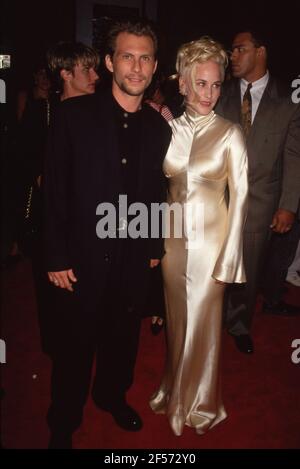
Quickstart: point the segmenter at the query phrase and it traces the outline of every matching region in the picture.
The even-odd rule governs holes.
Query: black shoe
[[[286,316],[294,316],[300,314],[300,306],[299,306],[288,304],[283,301],[279,301],[278,303],[270,304],[266,302],[264,302],[262,307],[262,311],[267,314],[270,314]]]
[[[140,417],[136,411],[131,407],[127,404],[125,400],[110,405],[106,405],[98,404],[97,405],[100,409],[110,412],[118,426],[125,430],[130,431],[138,431],[143,427],[143,423]]]
[[[235,342],[235,344],[239,351],[246,354],[250,354],[254,352],[254,349],[253,342],[249,334],[244,334],[240,335],[232,335],[233,338]]]
[[[157,335],[160,333],[164,326],[164,320],[162,318],[158,318],[154,323],[151,323],[151,330],[152,334],[156,336]],[[160,324],[159,321],[162,321]]]
[[[52,433],[50,437],[48,448],[49,449],[72,449],[72,435],[68,434],[64,434],[64,435],[56,433]]]

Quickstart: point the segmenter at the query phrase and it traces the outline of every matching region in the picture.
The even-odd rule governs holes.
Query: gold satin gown
[[[169,183],[168,194],[168,203],[203,207],[203,219],[204,237],[195,238],[195,214],[200,213],[187,210],[182,213],[187,228],[180,239],[174,235],[178,218],[170,217],[170,237],[166,239],[165,246],[166,253],[162,262],[166,301],[167,347],[167,356],[164,374],[160,387],[151,398],[150,406],[157,413],[166,413],[172,429],[176,435],[181,435],[185,424],[193,428],[201,435],[227,417],[222,401],[220,385],[220,358],[222,307],[225,285],[218,284],[216,280],[228,283],[242,283],[246,281],[243,265],[242,233],[246,215],[248,186],[247,179],[247,153],[240,127],[216,115],[213,110],[208,116],[201,116],[188,108],[182,116],[170,122],[173,135],[164,163],[164,171]],[[224,197],[228,184],[230,199],[228,207]]]

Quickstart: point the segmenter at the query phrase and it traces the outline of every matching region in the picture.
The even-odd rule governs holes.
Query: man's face
[[[73,71],[68,73],[67,79],[69,87],[68,90],[69,95],[73,97],[82,95],[87,94],[93,94],[95,91],[96,81],[100,78],[94,69],[94,68],[86,66],[80,62],[73,67]]]
[[[253,43],[251,34],[247,32],[236,35],[232,45],[232,53],[230,58],[232,66],[232,74],[234,77],[247,79],[254,71],[257,64],[258,56],[260,48],[255,47],[254,43]]]
[[[131,96],[141,96],[150,84],[157,65],[154,54],[154,47],[152,39],[147,36],[138,36],[124,32],[117,35],[115,51],[112,58],[108,54],[106,57],[106,65],[109,71],[113,72],[113,92],[121,93]]]
[[[37,87],[44,91],[48,91],[50,89],[51,85],[51,83],[48,77],[47,73],[45,69],[41,69],[37,71],[37,72],[34,76],[35,84]]]

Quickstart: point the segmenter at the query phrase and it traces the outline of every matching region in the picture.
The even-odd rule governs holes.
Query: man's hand
[[[160,262],[160,260],[158,259],[150,259],[150,268],[153,268],[158,266]]]
[[[78,280],[77,279],[74,274],[72,269],[56,272],[48,272],[48,276],[50,281],[51,282],[56,286],[73,292],[72,282],[76,282]]]
[[[270,226],[274,232],[283,234],[287,232],[291,229],[295,219],[295,215],[294,213],[287,210],[282,209],[278,209],[280,210],[277,210],[273,217],[272,223]]]

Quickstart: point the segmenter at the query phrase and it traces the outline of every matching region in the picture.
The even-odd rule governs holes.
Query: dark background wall
[[[204,34],[208,34],[221,41],[229,48],[233,34],[245,24],[264,30],[270,37],[273,50],[270,55],[270,62],[271,70],[284,79],[289,80],[296,77],[300,72],[300,32],[299,28],[300,8],[300,1],[285,0],[278,5],[271,5],[270,1],[229,1],[217,2],[213,1],[185,0],[178,3],[171,0],[158,0],[158,13],[157,22],[161,35],[161,62],[166,71],[171,73],[174,69],[176,50],[181,43],[198,37]],[[10,49],[12,53],[13,67],[15,80],[19,84],[26,80],[31,71],[33,65],[51,44],[60,40],[71,40],[75,38],[76,32],[76,0],[1,0],[1,28],[0,45]],[[128,3],[124,0],[124,6]]]
[[[3,47],[8,48],[12,56],[12,65],[14,77],[18,85],[22,86],[23,83],[27,81],[36,62],[42,57],[49,46],[54,43],[60,40],[72,40],[75,36],[75,0],[26,0],[22,1],[12,0],[2,0],[0,16],[1,20],[1,30],[0,43]]]
[[[225,0],[218,2],[213,0],[207,1],[184,0],[176,4],[170,0],[159,1],[159,23],[164,33],[163,52],[167,55],[169,63],[174,64],[177,46],[184,42],[195,39],[204,34],[208,34],[219,40],[229,49],[232,38],[237,31],[245,26],[261,30],[270,38],[270,68],[277,75],[288,80],[300,74],[300,1],[288,0],[278,3],[263,0],[241,1]]]

